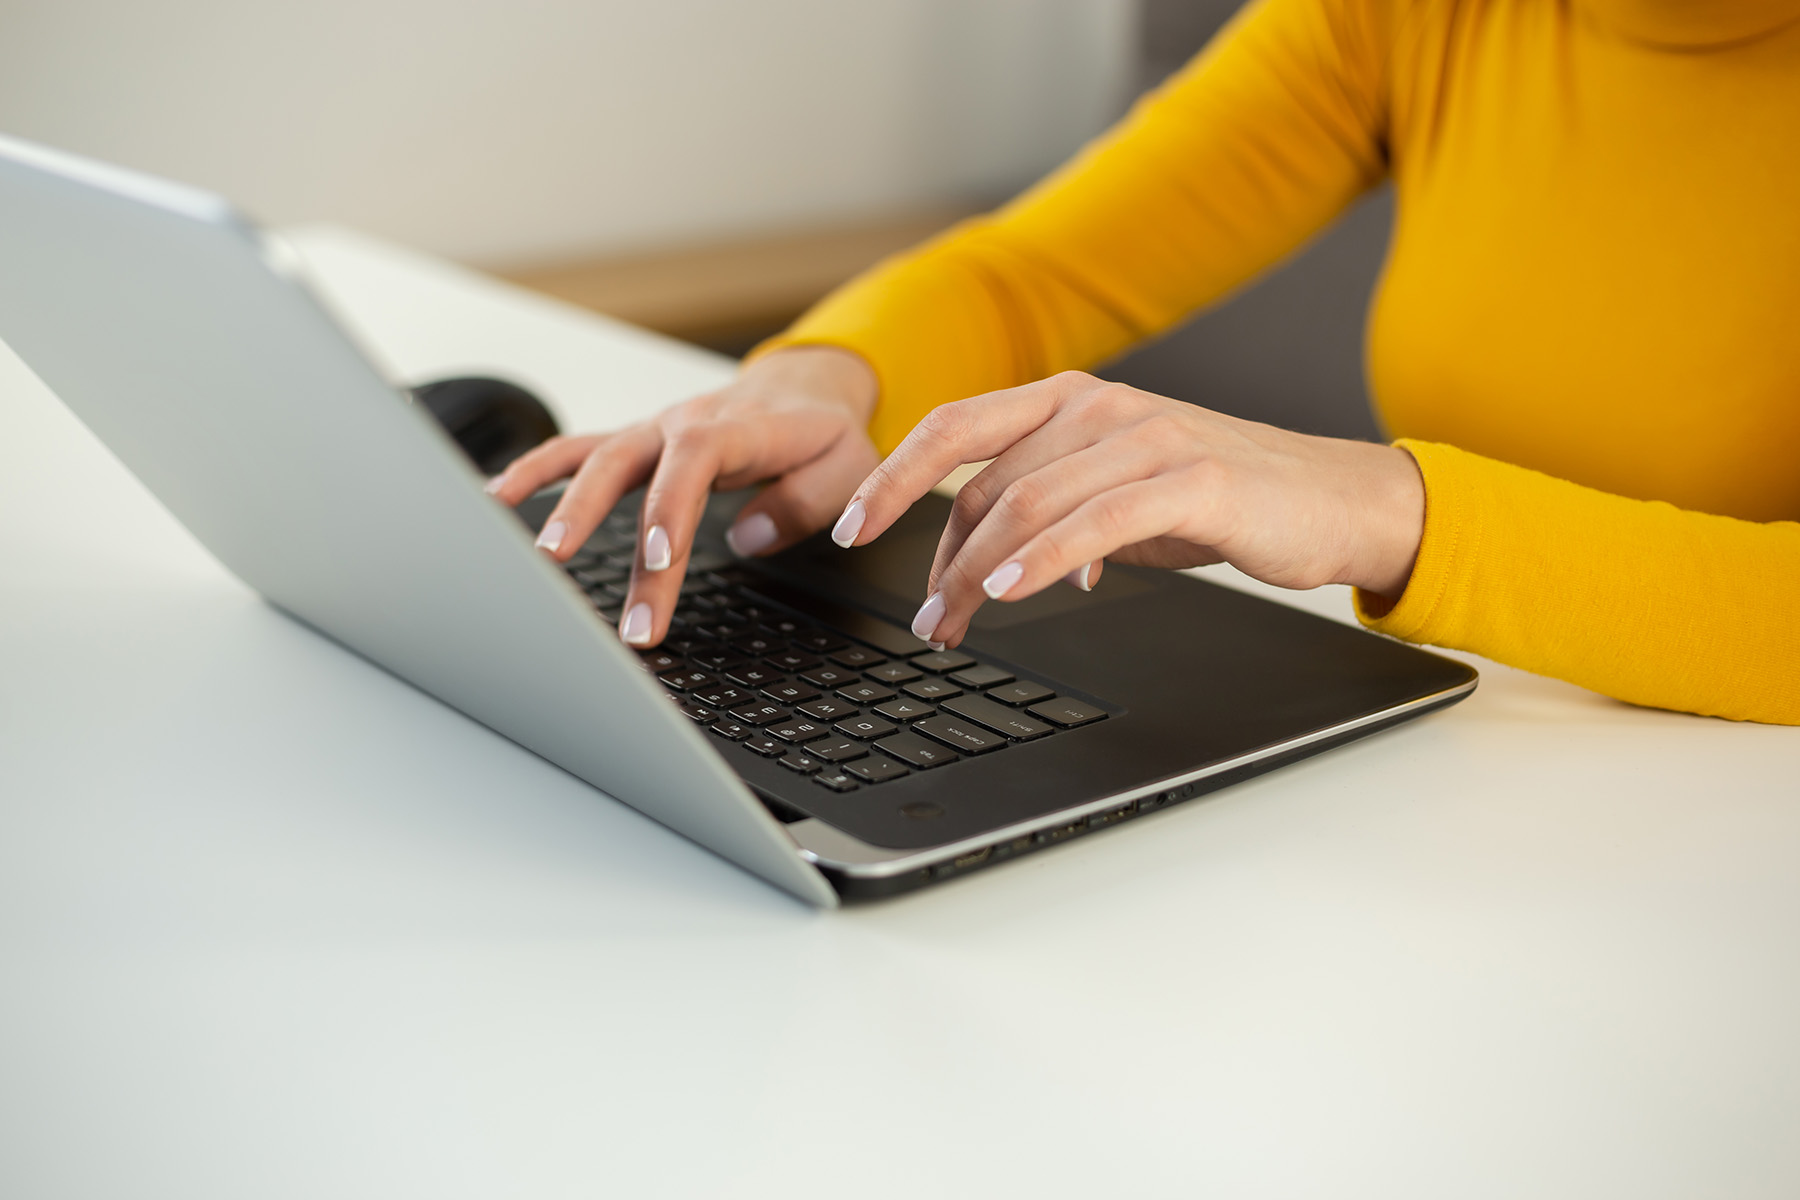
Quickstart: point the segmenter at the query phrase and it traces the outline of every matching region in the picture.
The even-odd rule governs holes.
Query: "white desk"
[[[1582,1197],[1795,1197],[1800,1179],[1800,732],[1640,711],[1489,664],[1476,697],[1447,713],[1109,833],[897,902],[827,914],[809,911],[270,611],[216,565],[10,356],[0,369],[0,1197],[39,1198],[858,1196]],[[723,378],[723,362],[350,236],[314,230],[298,239],[340,306],[405,376],[497,368],[542,389],[575,425],[611,424]],[[1342,594],[1304,600],[1347,620]]]

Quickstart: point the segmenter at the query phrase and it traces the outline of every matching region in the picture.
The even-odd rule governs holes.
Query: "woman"
[[[616,435],[558,439],[518,461],[493,487],[508,503],[574,473],[540,544],[565,559],[624,492],[648,479],[642,558],[621,625],[625,641],[650,646],[665,634],[687,548],[708,489],[772,480],[731,531],[740,554],[769,554],[832,522],[840,544],[866,544],[956,464],[995,459],[960,495],[914,629],[924,639],[955,646],[984,599],[1020,599],[1063,578],[1089,586],[1102,559],[1174,567],[1222,561],[1283,587],[1353,583],[1363,623],[1400,638],[1461,648],[1642,704],[1750,720],[1800,724],[1800,364],[1800,0],[1259,0],[1120,127],[1018,201],[854,280],[754,356],[734,383]],[[1386,176],[1396,184],[1398,226],[1369,324],[1369,379],[1393,447],[1292,434],[1072,373],[1166,327],[1272,265]]]

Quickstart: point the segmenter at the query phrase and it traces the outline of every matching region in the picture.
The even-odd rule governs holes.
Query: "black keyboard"
[[[736,743],[835,792],[845,792],[990,754],[1102,720],[1107,710],[960,651],[931,651],[904,629],[796,590],[703,551],[692,556],[669,633],[661,646],[636,652],[683,714],[721,739]],[[636,518],[616,512],[566,565],[603,617],[617,627],[635,554]]]

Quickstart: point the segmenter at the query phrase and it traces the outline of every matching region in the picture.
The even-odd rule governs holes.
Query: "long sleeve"
[[[878,373],[881,400],[871,430],[884,452],[894,447],[927,411],[939,404],[1095,363],[1222,297],[1316,233],[1385,172],[1382,11],[1370,0],[1260,0],[1245,10],[1198,59],[1074,161],[1003,209],[877,267],[829,297],[759,353],[784,344],[831,344],[857,351]]]
[[[1417,564],[1404,594],[1390,607],[1378,597],[1358,594],[1358,614],[1369,627],[1402,639],[1464,649],[1637,704],[1767,723],[1800,724],[1800,522],[1761,523],[1683,510],[1663,502],[1626,499],[1435,443],[1401,441],[1420,465],[1428,491],[1425,531]]]

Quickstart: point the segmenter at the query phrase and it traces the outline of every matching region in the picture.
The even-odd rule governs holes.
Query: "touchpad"
[[[846,550],[835,545],[823,533],[763,562],[764,566],[802,586],[907,625],[924,600],[929,573],[951,506],[948,500],[933,494],[922,499],[873,544]],[[1023,601],[982,604],[971,623],[974,630],[997,630],[1118,600],[1149,590],[1146,583],[1122,571],[1106,575],[1097,591],[1087,594],[1067,585],[1054,585]]]

